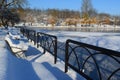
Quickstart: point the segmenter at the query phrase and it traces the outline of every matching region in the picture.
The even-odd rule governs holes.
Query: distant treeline
[[[44,10],[40,9],[33,9],[27,8],[23,10],[21,10],[19,11],[20,15],[21,21],[26,22],[37,22],[39,23],[45,21],[43,20],[48,20],[50,17],[51,23],[53,20],[56,21],[65,20],[69,18],[70,19],[80,19],[84,20],[88,22],[91,22],[88,20],[93,19],[98,21],[95,22],[100,23],[115,24],[120,24],[120,16],[115,15],[111,15],[107,13],[97,13],[97,11],[93,10],[95,11],[89,11],[90,16],[88,18],[88,14],[87,16],[86,14],[79,11],[72,10],[66,9],[61,9],[63,10],[57,9],[48,9]]]
[[[22,15],[25,16],[26,14],[26,18],[27,16],[31,17],[29,16],[36,18],[37,18],[38,22],[40,18],[41,19],[44,17],[52,16],[52,17],[61,19],[72,18],[80,18],[80,13],[81,12],[67,9],[60,10],[58,9],[48,9],[44,10],[38,9],[33,9],[27,8],[24,10],[25,15]]]

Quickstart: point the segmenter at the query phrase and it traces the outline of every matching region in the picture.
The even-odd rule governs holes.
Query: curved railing
[[[34,46],[35,45],[37,40],[36,39],[36,31],[34,30],[29,30],[28,33],[29,31],[28,35],[29,33],[28,38],[28,40],[30,40],[34,42]]]
[[[43,48],[44,52],[43,52],[44,54],[46,50],[47,51],[51,53],[54,57],[55,60],[54,61],[55,64],[57,60],[57,37],[52,35],[46,34],[41,32],[37,32],[37,34],[35,30],[31,30],[26,28],[21,28],[20,30],[22,34],[28,38],[28,40],[30,40],[34,42],[34,46],[36,43],[38,48],[39,46]]]
[[[41,46],[44,50],[44,52],[47,51],[51,53],[54,57],[54,62],[56,63],[58,55],[64,62],[65,61],[65,73],[66,72],[68,71],[68,67],[72,68],[73,69],[84,77],[89,80],[120,80],[120,52],[110,50],[102,48],[87,44],[71,40],[67,40],[66,43],[66,47],[64,47],[64,43],[57,42],[57,38],[58,37],[54,36],[40,32],[37,32],[37,36],[36,33],[33,31],[26,29],[21,29],[22,33],[28,37],[28,39],[35,39],[37,40],[33,40],[37,43],[37,47]],[[65,59],[64,61],[64,58],[62,55],[64,55],[65,52]],[[64,50],[65,50],[67,51],[64,52]]]
[[[49,52],[53,55],[54,55],[55,60],[54,63],[56,63],[57,59],[57,37],[52,35],[47,34],[40,32],[38,32],[37,35],[37,47],[42,46],[40,47],[44,48],[44,51],[48,51]]]
[[[27,40],[30,40],[34,42],[34,46],[35,45],[37,40],[36,39],[36,31],[34,30],[32,30],[24,28],[20,28],[21,33],[29,39]]]
[[[67,40],[66,44],[66,48],[65,63],[65,72],[69,71],[68,70],[68,66],[70,67],[83,76],[87,79],[90,80],[120,80],[120,52],[118,52],[102,48],[87,44],[71,40]]]
[[[20,30],[22,34],[28,38],[29,36],[29,29],[27,29],[23,27],[21,27]]]

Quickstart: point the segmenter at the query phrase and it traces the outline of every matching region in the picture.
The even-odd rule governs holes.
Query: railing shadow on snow
[[[66,47],[65,64],[65,72],[69,71],[68,70],[68,67],[70,67],[77,72],[87,79],[90,80],[120,80],[120,52],[118,52],[102,48],[87,44],[71,40],[67,40],[66,43]]]
[[[34,42],[34,45],[37,45],[37,47],[42,47],[44,50],[43,54],[44,53],[47,51],[51,53],[54,57],[54,63],[56,63],[57,59],[57,37],[52,35],[46,34],[41,32],[37,32],[34,30],[32,30],[25,28],[22,27],[20,30],[22,34],[28,38],[28,40],[30,40]]]
[[[64,44],[57,41],[57,37],[52,35],[46,34],[41,32],[37,32],[27,29],[21,28],[21,31],[27,38],[32,40],[37,46],[38,47],[42,47],[44,50],[44,54],[47,51],[51,53],[54,57],[54,63],[56,63],[58,57],[62,58],[65,63],[65,72],[69,71],[68,70],[68,67],[70,67],[77,72],[87,79],[92,80],[112,80],[110,79],[119,80],[120,78],[120,52],[110,50],[102,48],[87,44],[71,40],[67,40],[65,46]],[[65,57],[63,57],[63,59],[61,55],[65,55]],[[61,51],[62,49],[62,53],[60,53]]]

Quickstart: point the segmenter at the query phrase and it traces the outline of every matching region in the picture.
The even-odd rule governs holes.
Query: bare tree
[[[15,21],[15,24],[18,20],[19,22],[19,16],[17,14],[17,8],[22,8],[22,6],[24,6],[26,4],[27,0],[0,0],[0,18],[3,25],[3,26],[7,28],[8,27],[8,23],[11,22],[11,24],[14,24]],[[14,8],[14,12],[13,10]]]
[[[82,11],[82,17],[87,18],[95,16],[97,13],[95,9],[94,9],[92,5],[91,0],[82,0],[81,13]]]

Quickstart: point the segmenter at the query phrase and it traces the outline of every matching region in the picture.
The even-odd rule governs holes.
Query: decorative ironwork
[[[30,40],[34,42],[34,46],[35,45],[37,40],[35,39],[37,38],[36,35],[36,31],[34,30],[32,30],[24,28],[20,28],[21,33],[29,39],[27,40]]]
[[[35,45],[37,42],[37,47],[41,46],[44,50],[44,54],[46,50],[47,51],[54,55],[55,60],[54,63],[56,63],[57,59],[57,38],[58,37],[54,36],[40,32],[39,31],[36,35],[36,31],[24,28],[21,28],[20,30],[22,34],[32,41],[33,41]]]
[[[28,38],[29,36],[29,29],[23,28],[24,27],[20,28],[21,33]]]
[[[29,32],[28,35],[29,33],[28,38],[28,40],[30,40],[34,42],[34,46],[36,43],[36,31],[32,30],[27,31]]]
[[[114,51],[107,49],[102,48],[87,44],[71,40],[67,40],[66,44],[66,48],[65,63],[65,72],[69,71],[68,70],[68,66],[70,67],[77,72],[87,79],[90,80],[120,80],[120,52]]]
[[[25,30],[23,27],[20,27],[20,31],[24,36]]]
[[[64,61],[66,60],[64,60],[65,58],[65,42],[61,42],[57,41],[57,57]]]
[[[37,35],[37,47],[41,46],[44,50],[44,52],[47,51],[51,53],[53,55],[54,55],[55,60],[54,63],[56,63],[57,59],[57,37],[52,35],[47,34],[40,32],[38,32]]]

